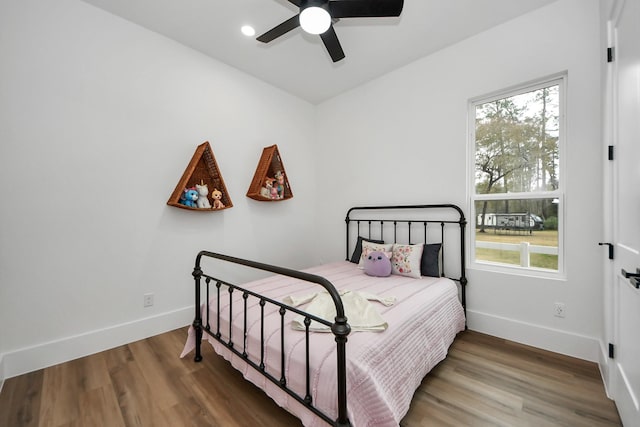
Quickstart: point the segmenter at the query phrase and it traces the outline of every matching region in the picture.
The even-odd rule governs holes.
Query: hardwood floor
[[[209,345],[203,345],[204,361],[194,364],[192,357],[178,359],[186,336],[186,327],[90,356],[6,380],[0,396],[0,427],[46,426],[59,427],[166,426],[300,426],[301,422],[275,404],[261,391],[248,382],[223,359],[215,355]],[[410,410],[401,423],[402,427],[427,426],[621,426],[614,403],[606,398],[598,369],[595,364],[532,348],[474,332],[468,331],[460,334],[451,348],[449,356],[430,373],[416,392]]]

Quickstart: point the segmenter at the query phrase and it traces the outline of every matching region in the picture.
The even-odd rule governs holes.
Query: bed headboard
[[[452,204],[428,204],[426,205],[376,206],[353,207],[348,210],[346,216],[346,260],[349,260],[359,236],[366,238],[383,240],[387,243],[401,243],[405,244],[428,243],[442,243],[439,259],[441,268],[441,276],[460,282],[460,293],[462,305],[466,308],[466,283],[465,234],[466,220],[463,212],[460,207]]]

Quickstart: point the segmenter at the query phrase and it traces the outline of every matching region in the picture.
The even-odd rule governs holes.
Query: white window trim
[[[567,73],[563,72],[470,99],[468,103],[467,184],[469,223],[469,243],[467,247],[467,257],[469,261],[469,268],[473,269],[525,276],[565,280],[566,276],[565,263],[565,230],[567,206],[566,187],[567,176],[566,163],[566,142],[567,138],[566,115]],[[554,85],[559,85],[559,115],[558,122],[560,130],[558,143],[559,161],[559,188],[553,191],[514,193],[475,194],[475,130],[476,106],[481,104]],[[485,261],[477,261],[475,257],[476,211],[474,202],[486,200],[525,199],[555,198],[559,200],[558,213],[558,271],[529,267],[525,267]]]

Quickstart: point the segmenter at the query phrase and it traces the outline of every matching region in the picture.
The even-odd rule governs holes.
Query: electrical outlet
[[[148,294],[144,294],[144,307],[148,307],[153,306],[154,302],[154,294],[152,293],[146,293]]]
[[[566,317],[565,316],[565,304],[560,302],[556,302],[555,304],[554,302],[554,316],[562,318]]]

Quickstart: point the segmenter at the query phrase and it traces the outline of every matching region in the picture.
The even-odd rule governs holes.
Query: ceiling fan
[[[346,57],[333,27],[333,23],[342,18],[373,17],[398,17],[402,11],[404,0],[287,0],[301,9],[299,13],[256,38],[259,42],[267,43],[283,35],[299,26],[305,31],[312,34],[319,34],[334,63]]]

